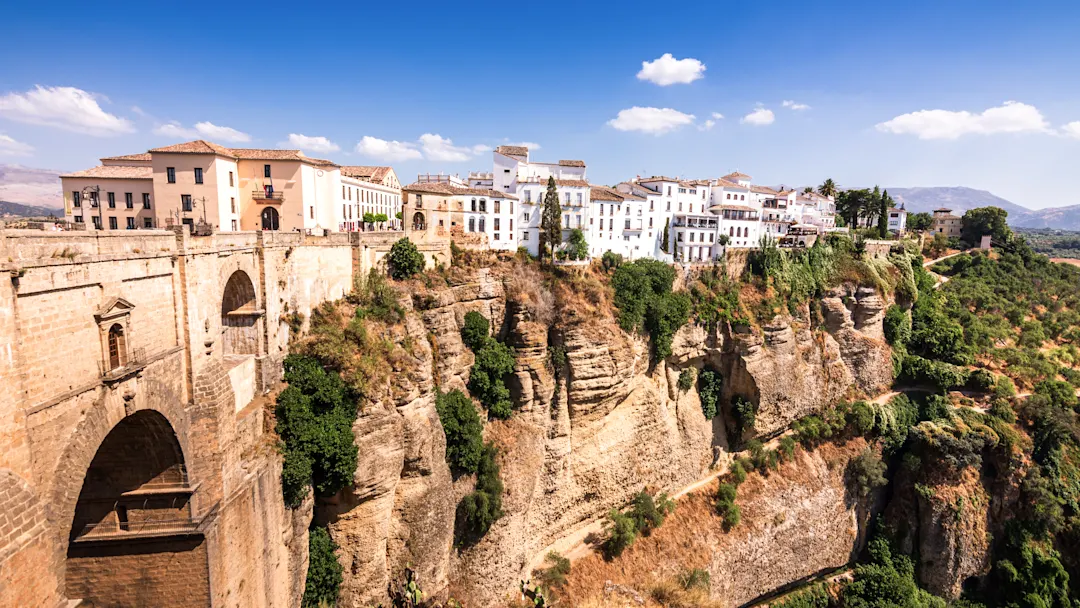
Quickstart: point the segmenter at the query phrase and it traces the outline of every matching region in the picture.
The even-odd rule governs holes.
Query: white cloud
[[[249,135],[229,127],[215,125],[209,122],[199,122],[194,126],[198,133],[212,140],[233,143],[238,143],[249,142],[251,139]]]
[[[27,144],[18,141],[4,134],[0,134],[0,156],[26,156],[30,155],[34,152],[34,148]]]
[[[452,140],[448,138],[444,138],[437,134],[426,133],[420,136],[419,141],[425,157],[429,160],[444,162],[461,162],[469,160],[475,156],[491,150],[487,145],[477,145],[470,147],[464,147],[454,146]]]
[[[53,127],[94,136],[110,136],[134,132],[135,128],[130,120],[109,113],[103,110],[97,101],[103,97],[72,87],[43,87],[39,85],[25,93],[10,93],[0,97],[0,116],[19,122]]]
[[[693,123],[695,119],[694,115],[685,113],[669,108],[641,107],[634,107],[619,111],[617,117],[608,121],[609,125],[620,131],[640,131],[657,135],[663,134]]]
[[[356,152],[375,159],[388,162],[415,160],[422,159],[422,154],[413,143],[394,141],[389,141],[365,135],[355,147]]]
[[[748,124],[756,126],[764,126],[772,124],[775,120],[775,115],[771,110],[761,107],[759,107],[743,117],[740,122],[744,124]]]
[[[721,120],[725,117],[720,113],[714,111],[711,115],[713,119],[717,120]]]
[[[810,109],[809,105],[801,103],[798,103],[792,100],[785,100],[781,103],[783,107],[798,111]]]
[[[130,109],[133,113],[141,117],[146,117],[147,113],[138,105],[133,105]]]
[[[1075,121],[1066,124],[1061,127],[1062,134],[1066,136],[1071,138],[1080,139],[1080,121]]]
[[[529,150],[536,150],[541,148],[540,144],[533,142],[529,142],[507,142],[501,145],[514,146],[520,146],[529,148]]]
[[[154,134],[175,139],[192,139],[205,138],[215,142],[238,143],[250,142],[250,135],[229,127],[219,126],[209,122],[199,122],[192,128],[188,128],[175,121],[156,126],[152,131]]]
[[[307,136],[300,134],[290,133],[286,141],[278,144],[282,147],[294,147],[302,150],[320,153],[330,153],[340,151],[340,147],[325,137],[321,136]]]
[[[1030,105],[1014,101],[1007,101],[1001,106],[990,108],[980,113],[972,113],[967,111],[933,110],[922,110],[898,116],[888,121],[875,125],[879,131],[896,134],[908,134],[915,135],[920,139],[956,139],[964,135],[973,134],[986,135],[1004,133],[1050,133],[1049,124],[1038,109]]]
[[[638,80],[646,80],[661,86],[668,86],[674,84],[688,84],[703,77],[706,66],[697,59],[689,58],[676,60],[671,53],[666,53],[659,58],[652,61],[642,62],[642,69],[637,75]]]
[[[716,122],[711,119],[707,119],[702,125],[697,128],[702,131],[706,131],[710,130],[715,126]]]

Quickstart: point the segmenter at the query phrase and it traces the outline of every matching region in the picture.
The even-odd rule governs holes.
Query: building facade
[[[947,237],[960,237],[962,222],[960,217],[952,214],[952,210],[948,208],[943,208],[934,209],[932,217],[931,232],[934,234],[942,234]]]

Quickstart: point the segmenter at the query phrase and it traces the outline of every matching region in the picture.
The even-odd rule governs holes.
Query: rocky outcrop
[[[670,491],[697,481],[728,449],[723,415],[706,421],[695,389],[680,391],[676,384],[683,369],[711,367],[723,373],[725,396],[744,395],[759,403],[758,433],[774,434],[799,417],[826,408],[854,389],[889,383],[892,366],[863,370],[860,357],[888,359],[888,347],[879,339],[881,302],[864,293],[850,309],[839,299],[830,331],[814,331],[808,306],[795,317],[779,317],[760,331],[687,325],[675,335],[670,359],[651,364],[648,341],[619,330],[610,311],[585,315],[564,308],[552,320],[537,311],[536,298],[521,297],[513,271],[493,267],[416,296],[403,331],[413,346],[408,357],[394,365],[392,397],[366,406],[355,426],[361,461],[354,489],[338,497],[327,512],[346,572],[341,606],[357,606],[382,600],[388,580],[411,562],[429,595],[450,591],[469,605],[491,605],[512,591],[550,544],[587,526],[612,508],[625,506],[638,490]],[[459,337],[465,313],[475,309],[490,319],[497,335],[516,350],[516,368],[508,383],[517,409],[511,420],[488,422],[484,438],[496,442],[505,490],[502,516],[476,545],[462,548],[451,546],[455,503],[471,489],[471,478],[452,480],[444,462],[445,443],[434,407],[435,389],[465,388],[473,357]],[[851,517],[819,507],[808,496],[805,508],[821,515],[821,526],[852,528]],[[717,556],[716,572],[737,572],[740,565]],[[565,363],[555,370],[549,347],[565,354]],[[775,580],[795,575],[778,568]],[[722,592],[736,598],[747,592]],[[843,536],[830,528],[830,538]]]
[[[932,486],[925,486],[924,492],[916,493],[918,526],[919,560],[919,577],[923,585],[933,594],[951,599],[959,598],[967,578],[986,575],[990,568],[990,548],[989,513],[990,497],[980,480],[977,469],[967,468],[958,478]]]

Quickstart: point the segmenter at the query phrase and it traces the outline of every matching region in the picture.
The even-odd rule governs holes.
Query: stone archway
[[[418,211],[414,213],[412,220],[412,231],[422,231],[426,230],[426,220],[424,214]]]
[[[255,287],[244,270],[237,270],[231,274],[226,284],[222,295],[221,314],[222,335],[225,355],[258,355],[259,336],[258,321],[261,314],[257,307]]]
[[[65,575],[66,597],[87,600],[94,605],[118,606],[207,606],[210,600],[208,556],[198,516],[193,510],[192,499],[195,489],[188,479],[183,450],[173,426],[163,414],[150,408],[128,414],[111,428],[100,443],[85,471],[68,529]]]

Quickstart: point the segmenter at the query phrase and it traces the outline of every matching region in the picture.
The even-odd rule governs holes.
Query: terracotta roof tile
[[[724,178],[718,178],[716,185],[721,186],[727,188],[734,188],[744,190],[750,189],[746,186],[744,186],[739,184],[728,180]]]
[[[627,195],[618,192],[605,186],[592,185],[590,189],[590,201],[609,201],[622,203],[626,199]]]
[[[101,161],[151,161],[151,155],[148,151],[144,153],[140,153],[101,158]]]
[[[382,184],[384,179],[391,170],[390,166],[342,166],[341,171],[343,175],[375,183]]]
[[[422,183],[418,182],[409,185],[402,188],[403,191],[412,192],[451,195],[468,195],[485,196],[493,198],[508,199],[517,200],[517,197],[511,194],[488,189],[482,189],[457,186],[445,183]]]
[[[645,183],[659,181],[669,182],[676,183],[679,181],[678,179],[665,176],[654,176],[639,180],[641,183]]]
[[[233,151],[222,146],[203,140],[195,140],[193,141],[152,149],[148,152],[153,153],[174,153],[197,154],[216,154],[228,157],[235,157]]]
[[[144,166],[98,166],[93,168],[82,171],[61,175],[62,178],[85,178],[108,179],[152,179],[153,175],[153,171],[152,167]]]
[[[586,165],[584,161],[578,160],[559,160],[557,164],[561,166],[574,167],[585,167]]]
[[[723,176],[723,179],[728,179],[733,181],[744,180],[752,180],[751,176],[745,174],[737,171]]]
[[[555,181],[557,186],[574,187],[589,187],[590,185],[587,181],[581,180],[576,180],[556,179]],[[546,184],[548,180],[546,178],[542,179],[537,178],[535,179],[520,180],[520,183],[531,184]]]
[[[318,166],[337,167],[338,165],[328,160],[308,157],[298,150],[266,149],[254,149],[234,148],[230,150],[235,158],[246,160],[276,160],[306,162]]]
[[[775,195],[779,193],[774,189],[763,186],[751,185],[750,188],[751,191],[755,193]]]
[[[528,155],[528,148],[524,146],[498,146],[494,151],[507,156],[517,156],[524,157]]]

